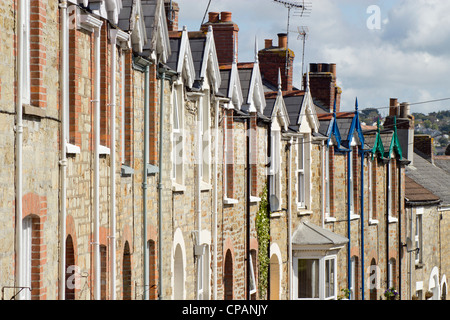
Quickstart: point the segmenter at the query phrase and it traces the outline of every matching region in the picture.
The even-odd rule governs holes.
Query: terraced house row
[[[0,3],[0,153],[3,165],[0,171],[0,281],[3,299],[215,299],[357,299],[380,299],[387,288],[393,286],[404,300],[431,290],[437,299],[446,298],[448,261],[448,206],[442,205],[445,194],[422,199],[407,196],[413,175],[407,177],[414,153],[411,146],[413,120],[407,106],[392,99],[390,115],[382,128],[366,128],[360,124],[357,101],[352,112],[340,112],[341,89],[336,85],[336,64],[312,63],[300,89],[293,86],[295,53],[287,47],[287,34],[279,33],[277,42],[267,38],[262,46],[255,40],[254,61],[242,62],[238,56],[239,29],[230,12],[211,12],[199,31],[178,26],[179,8],[176,2],[168,0],[7,0]],[[428,232],[435,233],[437,225],[439,238],[426,249]]]

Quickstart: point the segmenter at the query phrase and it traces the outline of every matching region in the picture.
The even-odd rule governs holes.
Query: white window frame
[[[23,16],[24,18],[22,22],[23,31],[22,35],[23,47],[23,59],[22,63],[23,67],[22,78],[22,103],[27,104],[31,104],[31,100],[30,93],[31,95],[31,90],[30,59],[31,55],[30,46],[30,0],[24,0],[23,3]]]
[[[253,263],[253,261],[251,253],[250,253],[248,258],[250,263],[250,271],[249,269],[250,275],[250,284],[249,293],[252,294],[256,293],[257,291],[255,273]]]
[[[353,165],[354,153],[352,145],[350,148],[352,150],[348,153],[349,159],[350,157],[348,169],[349,171],[349,179],[348,183],[350,184],[349,190],[350,190],[348,198],[349,198],[350,203],[348,204],[350,207],[350,215],[351,217],[355,216],[354,209],[354,184],[353,182],[354,178],[353,169]]]
[[[394,287],[394,274],[395,260],[394,258],[390,258],[388,262],[388,288]]]
[[[330,155],[329,150],[331,146],[327,147],[326,145],[325,147],[324,158],[324,167],[325,165],[324,171],[325,197],[325,207],[324,205],[325,213],[325,219],[327,220],[331,219],[331,202],[330,204],[331,199],[330,194],[331,196],[331,192],[330,171],[330,158],[329,160]]]
[[[419,248],[419,249],[418,253],[416,250],[415,259],[415,264],[418,265],[422,263],[422,259],[423,255],[422,256],[423,248],[423,214],[424,210],[421,206],[421,208],[416,208],[415,230],[414,238],[415,248]]]
[[[31,300],[31,291],[27,288],[31,288],[31,278],[32,256],[32,218],[29,216],[22,220],[22,257],[21,273],[22,277],[21,282],[21,286],[28,287],[21,290],[20,295],[19,294],[21,300]]]
[[[305,169],[306,165],[305,156],[305,137],[303,136],[298,138],[297,149],[297,177],[297,193],[298,195],[297,200],[297,204],[298,208],[306,208],[306,185],[307,181],[306,180]]]
[[[278,212],[281,208],[282,201],[281,196],[281,130],[272,130],[272,138],[271,136],[272,142],[271,150],[270,169],[270,195],[275,195],[278,199],[278,207],[273,209]]]
[[[356,256],[352,256],[354,257],[351,257],[351,274],[350,289],[350,300],[355,300],[355,292],[356,274],[356,262],[357,257]]]
[[[172,151],[171,155],[172,165],[172,174],[171,172],[172,183],[175,188],[175,191],[183,191],[184,179],[184,141],[183,137],[184,127],[184,120],[183,89],[183,85],[174,84],[172,92],[172,113],[171,117],[172,127]],[[177,115],[176,120],[175,122],[175,115]]]
[[[333,300],[337,299],[337,256],[335,255],[317,256],[319,255],[306,255],[304,256],[296,256],[293,261],[293,274],[294,294],[293,299],[298,300]],[[298,264],[299,260],[313,260],[317,261],[318,265],[318,274],[314,275],[319,278],[317,280],[315,277],[314,281],[318,281],[318,290],[317,297],[309,298],[299,298],[299,289],[298,285],[299,283]],[[333,285],[333,294],[327,297],[326,282],[327,278],[326,273],[326,265],[330,260],[334,269],[334,273],[332,277]]]
[[[373,169],[374,161],[369,158],[367,159],[368,173],[368,202],[368,210],[369,223],[370,225],[379,223],[378,222],[378,220],[373,218],[373,178],[374,180],[373,173]]]
[[[125,53],[122,49],[120,59],[120,64],[121,90],[120,94],[121,114],[121,134],[120,138],[121,144],[121,163],[125,165],[125,109]]]
[[[210,114],[210,98],[209,91],[205,91],[204,95],[200,99],[200,106],[198,116],[198,121],[200,136],[201,145],[200,150],[200,156],[199,163],[200,167],[201,181],[209,185],[211,177],[210,178],[211,172],[210,168],[211,160],[211,152],[210,121],[211,123]]]

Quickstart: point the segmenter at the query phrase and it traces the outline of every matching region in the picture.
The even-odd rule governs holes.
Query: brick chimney
[[[329,112],[333,112],[334,101],[336,98],[336,111],[340,112],[341,88],[337,86],[336,81],[337,79],[336,64],[318,63],[310,63],[309,82],[309,87],[312,95],[314,99],[318,100],[325,109]],[[304,81],[305,84],[305,78]]]
[[[165,7],[166,17],[167,19],[168,31],[178,31],[178,23],[179,11],[179,7],[178,3],[171,0],[165,0],[165,4],[164,2]]]
[[[281,73],[282,89],[284,91],[292,91],[293,87],[293,63],[295,55],[292,51],[287,48],[287,33],[278,33],[278,46],[274,46],[271,39],[265,39],[265,48],[258,52],[258,56],[261,73],[264,79],[270,83],[276,88],[278,84],[278,70],[280,69]]]
[[[414,131],[414,117],[410,113],[410,104],[406,102],[399,104],[397,98],[390,98],[389,114],[386,118],[384,123],[384,127],[388,129],[392,129],[394,125],[394,116],[396,120],[397,129],[397,133],[402,151],[403,157],[410,161],[413,165],[413,156],[415,144]]]
[[[433,141],[434,139],[429,135],[415,135],[414,138],[414,149],[418,154],[426,159],[432,163],[434,162]]]
[[[237,63],[238,59],[238,38],[239,26],[232,21],[232,13],[225,11],[220,13],[216,12],[209,12],[209,20],[201,26],[201,31],[206,32],[209,26],[212,26],[219,64],[231,64],[235,56]]]

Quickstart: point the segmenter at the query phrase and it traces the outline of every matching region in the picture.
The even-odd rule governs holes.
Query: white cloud
[[[349,110],[353,108],[356,95],[362,107],[384,107],[388,105],[390,97],[396,97],[401,101],[416,102],[450,97],[450,85],[448,75],[450,71],[450,19],[446,18],[450,10],[450,1],[434,0],[321,0],[313,2],[313,10],[310,18],[291,17],[291,31],[296,30],[298,26],[306,25],[309,29],[309,36],[306,42],[305,62],[307,67],[310,63],[324,62],[337,64],[338,81],[343,90],[342,107]],[[271,38],[276,43],[277,33],[286,31],[287,8],[270,0],[234,0],[218,1],[212,0],[209,11],[232,11],[234,20],[239,26],[239,61],[252,61],[254,57],[254,40],[257,35],[259,49],[264,45],[264,39]],[[198,30],[209,0],[179,0],[180,10],[180,27],[185,23],[189,30]],[[301,68],[302,42],[297,40],[297,35],[291,32],[289,45],[296,55],[294,71],[294,85],[301,86]],[[373,4],[381,8],[381,30],[368,30],[366,23],[368,16],[367,7]],[[413,113],[417,109],[432,111],[448,109],[445,103],[412,106]]]

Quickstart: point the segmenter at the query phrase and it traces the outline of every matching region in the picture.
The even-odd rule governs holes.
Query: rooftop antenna
[[[309,16],[309,15],[311,11],[312,3],[304,0],[295,0],[291,1],[279,0],[272,0],[275,2],[279,3],[283,5],[288,9],[287,26],[287,39],[286,62],[286,66],[285,71],[287,72],[289,68],[288,60],[289,58],[289,40],[290,24],[290,20],[291,10],[294,9],[294,16],[298,16],[302,17]]]
[[[298,33],[299,35],[297,39],[300,40],[302,40],[303,44],[302,55],[302,76],[303,78],[304,70],[304,66],[305,48],[305,44],[308,37],[308,34],[309,30],[307,26],[301,26],[299,27],[298,28]],[[303,82],[303,87],[305,90],[305,85]]]
[[[208,4],[203,17],[201,25],[203,25],[207,14],[212,0],[209,0]]]

